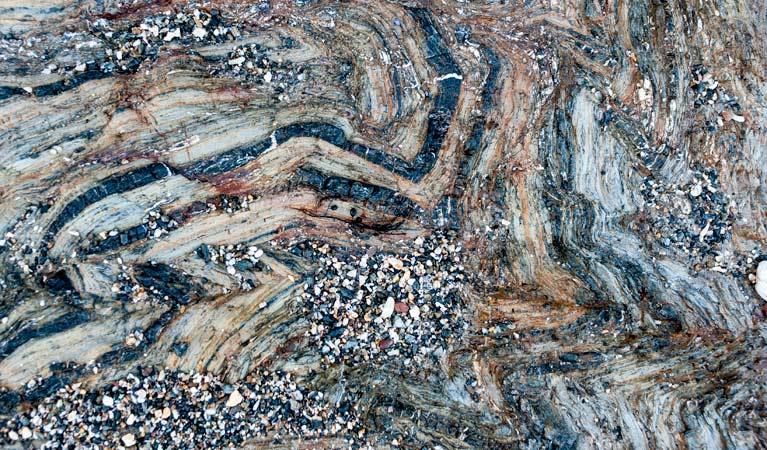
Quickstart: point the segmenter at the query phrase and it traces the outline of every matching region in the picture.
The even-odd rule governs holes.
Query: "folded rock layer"
[[[201,447],[296,448],[767,448],[764,278],[756,267],[767,258],[767,154],[764,16],[754,1],[511,2],[224,1],[214,5],[179,2],[55,1],[0,1],[0,416],[0,441],[11,446]]]

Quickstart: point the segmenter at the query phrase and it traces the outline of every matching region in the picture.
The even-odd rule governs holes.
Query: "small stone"
[[[755,289],[757,293],[763,300],[767,301],[767,281],[758,281],[755,285]]]
[[[394,310],[398,313],[403,314],[407,313],[409,310],[409,308],[407,304],[403,302],[396,302],[394,306]]]
[[[387,319],[388,318],[393,314],[395,306],[395,302],[394,298],[390,297],[388,297],[382,309],[382,312],[380,317],[383,319]]]
[[[390,257],[388,260],[389,265],[398,270],[402,269],[404,265],[402,261],[394,257]]]
[[[12,429],[8,434],[9,438],[13,441],[16,441],[20,439],[19,435],[14,431]]]
[[[32,433],[30,429],[27,427],[23,427],[20,431],[21,438],[25,440],[29,439],[32,437]]]
[[[207,31],[203,28],[197,27],[196,26],[192,32],[193,36],[194,36],[201,39],[205,37],[207,35]]]
[[[129,433],[124,435],[123,435],[121,439],[124,445],[128,447],[134,446],[136,443],[135,437],[133,434]]]
[[[145,389],[141,389],[137,391],[136,390],[135,395],[136,397],[135,402],[141,404],[145,402],[147,393]]]
[[[264,76],[264,81],[268,83],[270,83],[272,80],[272,73],[269,71],[268,70]]]
[[[114,404],[114,400],[112,397],[105,395],[104,395],[102,399],[102,404],[107,407],[112,407]]]
[[[230,59],[228,62],[229,65],[241,65],[245,60],[245,58],[241,56],[241,57]]]
[[[226,407],[230,408],[239,405],[243,400],[244,399],[237,389],[233,390],[235,391],[232,391],[229,397],[226,402]]]
[[[418,320],[420,316],[420,308],[416,305],[409,309],[409,311],[410,315],[413,319]]]
[[[378,346],[380,350],[385,350],[392,346],[395,343],[389,338],[385,338],[378,342]]]
[[[697,197],[701,195],[702,191],[702,186],[700,185],[694,185],[690,190],[690,195],[693,197]]]
[[[760,281],[767,282],[767,260],[760,262],[757,267],[756,274],[756,278]]]
[[[181,37],[181,33],[179,28],[177,28],[173,30],[169,32],[168,32],[164,38],[164,41],[169,42],[173,40],[175,38],[179,38]]]

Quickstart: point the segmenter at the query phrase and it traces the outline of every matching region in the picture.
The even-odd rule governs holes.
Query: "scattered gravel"
[[[95,20],[94,29],[101,38],[110,44],[111,48],[106,49],[107,59],[100,67],[103,72],[135,72],[145,60],[156,58],[161,47],[177,42],[188,44],[197,43],[219,43],[233,40],[241,36],[238,28],[226,22],[218,10],[194,9],[190,11],[166,11],[160,14],[144,18],[138,25],[118,29],[112,28],[117,24],[104,19]]]
[[[219,66],[211,68],[211,74],[218,77],[225,77],[239,79],[252,84],[270,86],[276,99],[280,101],[286,101],[293,92],[298,84],[306,79],[308,74],[306,66],[302,64],[296,64],[281,57],[272,57],[272,49],[264,47],[256,43],[239,46],[230,53],[226,59]],[[292,39],[285,39],[282,47],[289,48],[293,46]]]
[[[129,229],[123,230],[114,229],[107,231],[102,231],[98,233],[90,243],[90,248],[80,253],[92,253],[109,251],[129,244],[142,239],[157,239],[167,234],[174,229],[178,228],[182,219],[177,213],[175,217],[170,217],[166,215],[160,210],[152,210],[142,219],[142,223]]]
[[[164,448],[235,448],[249,439],[271,437],[276,440],[288,436],[310,438],[333,436],[345,438],[349,448],[363,448],[365,432],[351,399],[330,400],[324,393],[302,386],[290,373],[260,369],[249,376],[240,385],[228,385],[212,375],[146,368],[101,388],[88,390],[79,383],[60,388],[53,394],[31,404],[4,422],[0,430],[0,444],[21,443],[25,446],[46,449],[75,448],[88,449],[130,447],[159,449]],[[37,385],[45,380],[33,380]]]
[[[702,267],[716,267],[718,262],[716,258],[722,243],[730,239],[736,212],[735,205],[728,195],[723,192],[719,183],[717,171],[712,168],[694,167],[688,181],[681,183],[662,183],[653,178],[647,178],[640,189],[646,201],[645,210],[652,219],[648,222],[645,232],[654,234],[652,241],[657,242],[665,248],[678,250],[689,256]]]
[[[705,67],[698,65],[692,69],[690,86],[693,92],[694,98],[694,107],[698,109],[705,117],[707,127],[709,132],[714,132],[719,128],[724,126],[726,122],[732,121],[737,123],[741,123],[745,122],[745,118],[742,114],[742,110],[737,98],[727,92]]]
[[[455,336],[468,326],[464,319],[459,293],[464,277],[461,262],[461,246],[450,241],[442,235],[434,235],[428,239],[418,238],[401,253],[369,253],[340,257],[328,246],[315,243],[307,244],[319,257],[319,269],[307,283],[301,297],[303,308],[311,323],[310,329],[307,333],[321,353],[326,364],[343,363],[350,365],[388,358],[402,359],[406,363],[420,363],[426,358],[437,357],[445,350]]]
[[[262,270],[266,267],[260,262],[260,258],[264,255],[264,251],[255,246],[250,246],[242,244],[234,244],[212,247],[204,244],[197,248],[196,252],[198,256],[207,262],[212,262],[224,267],[226,272],[231,276],[235,277],[242,289],[248,291],[256,287],[257,281],[250,274],[254,269]]]

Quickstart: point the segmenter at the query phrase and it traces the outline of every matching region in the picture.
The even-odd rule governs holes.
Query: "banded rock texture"
[[[375,2],[251,1],[218,3],[8,0],[0,2],[0,222],[3,227],[0,310],[0,411],[6,420],[2,438],[7,445],[73,445],[71,430],[57,435],[20,419],[78,384],[100,408],[113,408],[104,388],[138,375],[158,380],[157,371],[210,374],[222,412],[243,403],[232,388],[255,393],[243,405],[276,386],[251,377],[265,370],[291,374],[296,382],[280,405],[323,391],[332,410],[354,411],[354,425],[324,433],[281,433],[279,424],[243,434],[235,444],[257,448],[335,447],[474,448],[767,448],[764,304],[752,287],[756,265],[764,258],[767,228],[764,4],[750,1],[520,2]],[[111,415],[108,444],[152,448],[160,428],[142,429]],[[343,309],[359,293],[359,308],[368,315],[359,329],[328,316],[328,301]],[[387,294],[368,298],[362,271],[348,274],[364,256],[380,265],[368,271]],[[371,355],[348,345],[360,330],[370,332]],[[414,342],[386,336],[392,329],[406,334],[424,322]],[[158,408],[157,420],[175,420],[175,413]],[[321,397],[312,397],[312,408],[329,411]],[[298,407],[273,416],[291,421]],[[175,446],[218,446],[189,440]],[[140,403],[132,390],[124,402]]]

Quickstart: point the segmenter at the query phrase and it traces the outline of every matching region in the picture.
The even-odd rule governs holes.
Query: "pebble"
[[[395,302],[394,298],[390,297],[388,297],[382,309],[381,316],[382,319],[386,319],[390,317],[393,314],[395,306]]]
[[[393,257],[392,257],[388,259],[388,263],[394,268],[398,270],[400,270],[404,267],[403,263],[400,259]]]
[[[759,263],[757,267],[756,274],[756,283],[754,287],[757,293],[763,300],[767,301],[767,259]]]
[[[232,391],[226,403],[226,407],[230,408],[238,405],[242,402],[244,398],[240,393],[239,391],[235,389],[236,390]]]
[[[760,281],[767,282],[767,260],[760,262],[757,267],[756,276],[757,280]]]
[[[767,301],[767,282],[763,281],[758,281],[755,285],[755,290],[760,297],[764,300]]]
[[[245,60],[245,58],[243,57],[237,57],[239,58],[234,58],[229,60],[228,63],[230,65],[241,65]]]
[[[128,434],[123,435],[121,439],[124,445],[128,447],[135,446],[136,442],[135,436],[131,433],[126,433]]]
[[[179,28],[175,28],[175,29],[167,33],[165,37],[164,36],[164,41],[169,42],[176,38],[180,38],[181,37],[181,33]]]
[[[114,405],[114,401],[112,397],[105,395],[102,399],[102,404],[107,407],[111,407]]]
[[[702,186],[697,184],[690,189],[690,195],[693,197],[697,197],[701,195],[702,193]]]
[[[204,28],[196,27],[195,28],[192,32],[192,35],[200,39],[204,38],[207,34],[207,32]]]

